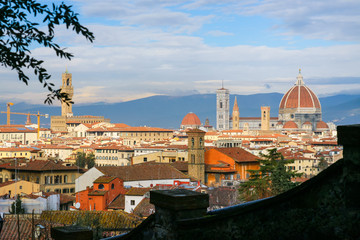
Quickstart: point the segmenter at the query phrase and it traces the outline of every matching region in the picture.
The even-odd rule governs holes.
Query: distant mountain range
[[[106,103],[98,103],[82,105],[73,105],[73,111],[75,115],[89,115],[104,116],[111,119],[111,122],[118,123],[125,123],[132,126],[150,126],[177,129],[180,125],[183,117],[190,112],[194,112],[203,123],[208,117],[211,125],[216,125],[216,94],[197,94],[199,95],[179,96],[175,97],[159,95],[131,101],[110,104]],[[326,122],[333,121],[336,125],[353,124],[360,124],[360,95],[336,95],[334,96],[319,98],[322,106],[323,120]],[[236,95],[240,112],[240,116],[247,117],[260,117],[260,106],[271,106],[271,116],[277,117],[278,113],[279,104],[283,94],[279,93],[263,93],[265,94],[239,95],[232,94],[230,98],[231,107],[230,112]],[[37,111],[51,115],[60,115],[61,111],[60,107],[44,105],[33,105],[25,103],[18,103],[11,107],[12,112],[37,113]],[[16,115],[11,115],[11,124],[24,124],[26,120],[26,116]],[[50,119],[42,119],[40,124],[44,127],[50,127]],[[0,124],[6,124],[6,114],[0,114]],[[0,100],[0,111],[6,111],[6,103]],[[36,117],[32,117],[32,121],[36,124]]]

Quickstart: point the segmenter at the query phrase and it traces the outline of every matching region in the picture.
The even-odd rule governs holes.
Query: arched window
[[[191,139],[192,148],[194,148],[194,138]]]
[[[64,183],[67,183],[68,179],[68,176],[66,175],[64,175]]]
[[[200,148],[203,144],[203,141],[201,137],[199,140],[200,144]]]
[[[114,189],[115,188],[114,183],[112,183],[111,188],[112,189]]]
[[[70,80],[68,78],[67,80],[67,86],[71,85],[70,84]]]
[[[103,184],[99,184],[98,187],[98,189],[104,189],[104,185]]]

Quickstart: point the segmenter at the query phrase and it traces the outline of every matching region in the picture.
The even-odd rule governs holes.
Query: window
[[[193,154],[191,154],[191,163],[195,163],[195,155]]]
[[[66,175],[64,175],[64,183],[67,183],[68,179],[68,176]]]
[[[99,184],[98,187],[98,189],[104,189],[104,185],[103,184]]]
[[[194,148],[194,138],[191,139],[192,148]]]
[[[131,205],[135,205],[135,200],[131,200],[130,203]]]
[[[111,185],[111,189],[114,189],[115,187],[113,182]]]
[[[221,109],[223,106],[222,102],[221,103],[221,100],[219,104]]]
[[[143,160],[145,162],[147,162],[147,157],[144,157]]]

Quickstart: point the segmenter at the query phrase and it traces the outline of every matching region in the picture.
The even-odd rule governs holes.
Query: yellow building
[[[14,197],[15,195],[22,194],[30,194],[34,192],[39,192],[40,190],[40,185],[32,182],[21,180],[19,181],[9,181],[1,183],[0,184],[0,196],[2,196],[6,194],[8,194],[10,198]]]
[[[131,161],[131,157],[132,158],[134,154],[134,150],[128,147],[124,146],[121,146],[114,145],[110,146],[106,146],[95,148],[95,153],[94,151],[95,159],[95,164],[98,166],[125,166],[130,165]]]
[[[66,166],[70,165],[63,162],[59,162],[40,160],[35,160],[24,163],[20,163],[15,167],[14,162],[4,164],[0,165],[0,182],[4,182],[15,179],[15,168],[17,173],[17,179],[29,181],[40,185],[40,191],[49,192],[55,192],[68,194],[71,193],[75,193],[75,179],[82,175],[83,169],[79,168],[76,166]]]
[[[161,163],[171,163],[177,161],[188,161],[188,155],[187,151],[166,150],[162,150],[164,151],[158,151],[141,155],[135,156],[134,156],[132,160],[132,164],[136,164],[153,161]]]
[[[41,157],[42,153],[41,149],[33,148],[24,148],[12,147],[10,148],[0,148],[0,159],[15,159],[13,158],[22,159],[34,159],[38,157]]]

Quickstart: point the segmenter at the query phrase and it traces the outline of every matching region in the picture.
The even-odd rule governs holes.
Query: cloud
[[[358,42],[360,39],[360,18],[359,14],[360,8],[360,2],[355,0],[344,1],[340,0],[326,1],[328,0],[306,1],[282,0],[259,1],[255,0],[242,3],[238,3],[236,7],[232,5],[232,10],[227,8],[228,11],[236,12],[241,15],[264,16],[280,20],[279,24],[274,26],[273,30],[280,29],[284,29],[286,35],[293,35],[304,36],[305,38],[329,40],[342,41],[351,41]]]
[[[210,31],[206,34],[217,37],[224,36],[230,36],[234,35],[233,33],[221,31],[219,30],[213,30],[215,31]]]

